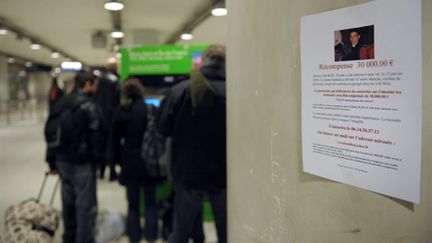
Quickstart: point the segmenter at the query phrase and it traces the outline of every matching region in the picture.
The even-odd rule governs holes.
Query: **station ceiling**
[[[117,56],[112,46],[117,43],[109,34],[113,29],[113,13],[103,8],[105,0],[0,0],[0,23],[12,25],[20,30],[21,34],[10,31],[5,35],[0,35],[0,53],[44,64],[57,66],[68,57],[73,60],[77,60],[89,65],[103,65],[108,58]],[[122,40],[121,47],[131,47],[137,45],[137,32],[141,36],[151,32],[159,41],[150,44],[165,44],[192,19],[205,9],[212,6],[215,0],[189,0],[185,1],[173,0],[124,0],[125,8],[120,11],[120,17],[121,27],[126,36]],[[212,43],[225,44],[226,34],[227,17],[210,16],[201,21],[192,31],[194,38],[188,41],[180,40],[176,43],[190,44],[195,43]],[[92,37],[100,30],[107,39],[107,45],[103,48],[95,48],[92,44]],[[43,45],[40,50],[30,50],[31,36],[52,48]],[[51,58],[52,51],[59,51],[64,54],[58,59]]]

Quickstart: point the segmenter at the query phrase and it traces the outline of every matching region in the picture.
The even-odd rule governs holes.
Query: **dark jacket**
[[[107,71],[103,71],[99,78],[99,82],[96,94],[94,96],[95,102],[100,106],[105,124],[111,124],[112,122],[113,115],[115,108],[119,105],[120,101],[120,89],[119,85],[118,76],[111,72]],[[103,134],[105,143],[103,145],[103,149],[108,150],[108,134],[109,130],[107,129],[106,133]]]
[[[64,95],[64,93],[62,89],[60,89],[57,83],[57,78],[53,78],[52,80],[52,84],[48,95],[49,107],[48,111],[48,115],[49,117],[52,113],[59,112],[58,110],[60,107],[59,102],[63,99]],[[55,149],[47,147],[46,154],[46,162],[48,162],[50,170],[54,170],[56,169],[55,162],[56,160]]]
[[[172,158],[171,171],[174,183],[179,183],[197,189],[201,189],[208,190],[226,188],[226,109],[225,78],[224,71],[216,67],[206,67],[201,69],[203,75],[209,82],[214,95],[214,100],[209,107],[208,103],[203,106],[193,107],[192,102],[192,94],[191,81],[185,81],[173,87],[168,95],[163,101],[158,118],[158,128],[163,135],[172,137]]]
[[[104,153],[102,145],[102,138],[101,134],[104,132],[106,125],[104,124],[100,108],[95,103],[89,96],[79,91],[76,91],[64,97],[58,107],[58,109],[74,109],[72,116],[75,127],[73,132],[77,134],[78,139],[71,144],[63,144],[58,148],[56,150],[56,160],[74,163],[95,163],[104,158]]]
[[[64,91],[61,89],[60,88],[57,83],[57,78],[53,78],[52,80],[52,84],[48,95],[49,97],[48,102],[49,100],[48,106],[49,104],[49,114],[54,108],[56,103],[62,99],[64,95]]]
[[[112,153],[110,158],[121,165],[121,172],[119,180],[121,184],[125,185],[134,184],[143,184],[150,182],[148,175],[147,175],[144,162],[141,157],[141,146],[142,140],[147,124],[147,109],[144,100],[139,99],[132,102],[131,104],[119,107],[114,112],[110,144]]]
[[[346,53],[342,60],[344,61],[359,60],[360,60],[360,56],[359,55],[360,49],[362,45],[361,43],[357,43],[355,47],[354,47],[351,45],[349,45],[349,46],[345,53]]]
[[[104,71],[99,78],[99,82],[96,94],[94,96],[95,101],[101,108],[103,116],[106,122],[110,124],[112,120],[113,113],[115,109],[119,104],[120,100],[120,89],[118,80],[118,76],[108,71]]]

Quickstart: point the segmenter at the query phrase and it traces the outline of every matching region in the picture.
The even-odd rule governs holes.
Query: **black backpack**
[[[59,102],[55,104],[56,106],[49,115],[45,125],[44,132],[46,142],[49,149],[57,149],[71,144],[78,139],[79,132],[77,134],[76,124],[74,114],[81,104],[77,104],[72,107],[65,106],[63,102]]]
[[[161,158],[165,152],[165,137],[159,133],[156,127],[155,121],[155,117],[153,112],[148,112],[148,121],[146,129],[143,135],[141,146],[141,156],[145,163],[146,170],[148,175],[153,178],[162,178],[166,177],[166,170],[165,166],[161,162]]]

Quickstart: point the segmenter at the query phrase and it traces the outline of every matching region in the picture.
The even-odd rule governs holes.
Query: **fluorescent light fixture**
[[[226,16],[227,14],[227,9],[225,8],[214,8],[211,12],[213,16]]]
[[[8,32],[8,30],[4,27],[1,26],[0,29],[0,35],[6,35]]]
[[[58,52],[52,52],[51,54],[51,58],[56,59],[60,57],[60,53]]]
[[[15,58],[11,57],[9,57],[8,59],[7,57],[7,62],[10,63],[14,63],[15,62]]]
[[[32,62],[28,61],[26,62],[25,63],[25,67],[30,67],[34,64]]]
[[[190,33],[182,33],[184,34],[180,34],[182,35],[180,36],[182,40],[192,40],[193,39],[193,35]]]
[[[120,2],[113,0],[106,2],[104,6],[105,8],[106,9],[112,11],[118,11],[123,9],[124,8],[124,4]]]
[[[78,71],[82,69],[82,63],[78,62],[66,61],[64,62],[62,62],[61,65],[62,70],[71,70]]]
[[[36,43],[32,43],[30,46],[31,49],[34,50],[40,50],[41,49],[41,45]]]
[[[123,38],[124,36],[124,32],[118,30],[114,30],[116,31],[111,32],[111,37],[114,38]]]

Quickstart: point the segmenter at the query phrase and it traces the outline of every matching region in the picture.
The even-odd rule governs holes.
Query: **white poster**
[[[301,22],[302,115],[303,168],[305,172],[376,192],[416,203],[420,202],[422,84],[421,53],[421,0],[379,0],[373,2],[328,12],[302,17]]]

